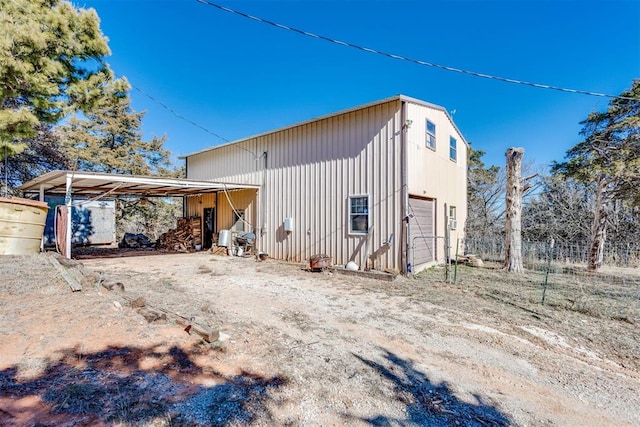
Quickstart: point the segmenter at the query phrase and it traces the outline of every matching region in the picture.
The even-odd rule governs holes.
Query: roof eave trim
[[[334,117],[361,110],[385,103],[412,99],[399,94],[394,96],[360,105],[325,115],[310,119],[290,125],[257,134],[204,149],[181,156],[178,156],[179,159],[184,159],[207,152],[238,144],[268,135],[284,131]],[[433,104],[428,104],[437,107],[439,107]],[[416,100],[419,102],[425,102]]]

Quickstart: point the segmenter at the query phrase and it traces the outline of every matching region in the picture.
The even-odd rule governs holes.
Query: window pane
[[[431,135],[427,135],[427,147],[432,148],[432,149],[435,148],[435,138],[432,136]]]
[[[357,232],[366,232],[368,229],[368,216],[366,215],[354,215],[353,217],[352,215],[351,227],[352,231]]]
[[[355,214],[360,213],[368,213],[367,204],[368,201],[366,197],[361,197],[357,198],[352,198],[351,201],[351,213]]]
[[[455,138],[451,137],[450,138],[450,159],[456,161],[457,157],[457,152],[456,154],[457,148],[457,141]]]
[[[350,197],[350,232],[362,233],[366,233],[368,230],[368,196],[363,196],[361,197]]]
[[[234,223],[231,229],[234,231],[244,231],[244,210],[236,210],[238,211],[234,211]]]
[[[432,149],[435,149],[436,143],[436,127],[434,123],[428,120],[426,120],[426,146]]]

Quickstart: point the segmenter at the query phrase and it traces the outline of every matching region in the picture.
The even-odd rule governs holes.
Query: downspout
[[[408,164],[406,142],[406,134],[407,130],[406,119],[407,114],[406,109],[406,102],[401,99],[401,131],[400,136],[401,154],[401,190],[400,192],[402,201],[401,210],[401,236],[404,238],[400,240],[404,242],[404,248],[401,247],[401,272],[405,274],[409,273],[408,263],[410,251],[408,213],[409,215],[408,202],[408,172],[407,170]]]
[[[264,158],[262,174],[262,180],[261,185],[259,191],[259,196],[258,223],[257,225],[259,229],[256,234],[257,240],[257,253],[265,252],[264,237],[266,230],[266,216],[265,212],[266,206],[266,186],[267,164],[267,160],[268,156],[267,151],[264,151],[262,155]]]

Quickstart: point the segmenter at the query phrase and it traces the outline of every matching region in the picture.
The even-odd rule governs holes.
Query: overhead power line
[[[139,92],[171,113],[176,117],[200,129],[209,134],[226,142],[230,142],[230,140],[210,130],[186,117],[177,112],[156,98],[144,91],[127,80],[132,88],[133,88]],[[251,154],[257,158],[259,157],[256,153],[239,145],[238,144],[238,148]],[[123,78],[123,76],[115,75],[118,77]]]
[[[385,56],[389,58],[413,63],[424,66],[432,67],[452,72],[514,84],[524,85],[542,89],[554,90],[564,92],[580,94],[600,97],[624,99],[637,101],[639,98],[621,96],[602,93],[543,84],[492,75],[458,68],[416,59],[374,49],[335,39],[299,29],[268,20],[226,7],[207,0],[194,0],[200,3],[210,6],[229,13],[241,16],[245,18],[273,26],[285,30],[294,32],[309,37],[322,40],[339,45],[357,49],[369,53]]]
[[[226,142],[230,142],[228,139],[214,132],[191,120],[182,115],[171,108],[162,102],[133,84],[129,82],[132,88],[133,88],[145,96],[171,113],[176,117],[187,122],[196,127]]]
[[[121,79],[125,79],[131,87],[145,96],[155,103],[159,105],[179,119],[184,121],[225,142],[229,142],[230,140],[210,130],[186,117],[182,115],[161,101],[156,98],[135,85],[124,76],[118,74],[114,72],[114,76]],[[107,69],[109,69],[109,65],[103,60],[99,60],[100,64]]]

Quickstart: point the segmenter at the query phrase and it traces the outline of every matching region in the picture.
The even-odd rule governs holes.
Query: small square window
[[[449,229],[452,230],[456,230],[457,228],[456,210],[456,206],[449,206]]]
[[[454,137],[450,137],[450,160],[455,161],[453,162],[457,161],[457,141]]]
[[[233,231],[240,232],[244,232],[245,214],[244,210],[234,210],[234,218],[233,225],[231,229]]]
[[[349,219],[349,229],[350,233],[359,234],[364,234],[368,233],[369,223],[368,196],[350,196]]]
[[[435,150],[436,148],[436,125],[432,122],[428,120],[426,120],[426,147],[431,148],[429,149]]]
[[[453,220],[457,219],[456,218],[456,207],[454,206],[449,206],[449,218]]]

